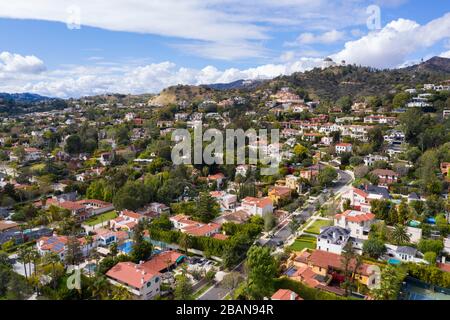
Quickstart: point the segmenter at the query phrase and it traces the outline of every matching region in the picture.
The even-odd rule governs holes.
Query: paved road
[[[200,296],[197,300],[222,300],[226,297],[225,296],[231,291],[221,286],[222,281],[220,281]],[[243,262],[237,266],[233,271],[240,272],[242,275],[244,272],[244,262]]]
[[[345,191],[347,186],[352,180],[352,176],[348,173],[342,170],[338,170],[339,178],[337,182],[325,192],[321,193],[315,200],[306,207],[299,212],[294,213],[291,218],[296,220],[302,224],[311,217],[316,210],[318,204],[322,205],[327,201],[331,194],[335,194],[341,193]],[[269,246],[274,247],[282,247],[278,244],[284,243],[292,234],[292,232],[289,226],[289,222],[278,226],[273,238],[269,240],[265,239],[260,239],[260,244]]]
[[[337,182],[325,192],[321,194],[315,200],[302,210],[293,214],[290,218],[295,219],[301,223],[303,223],[311,217],[316,210],[317,204],[322,204],[327,201],[332,193],[336,195],[345,191],[348,184],[352,181],[353,177],[348,173],[338,169],[339,178]],[[269,240],[262,238],[257,240],[260,244],[277,247],[277,243],[281,241],[284,244],[292,234],[292,232],[289,226],[289,219],[287,219],[277,226],[278,229],[273,238]],[[212,287],[196,300],[222,300],[230,291],[222,287],[220,282]],[[244,262],[240,263],[233,271],[244,273]]]

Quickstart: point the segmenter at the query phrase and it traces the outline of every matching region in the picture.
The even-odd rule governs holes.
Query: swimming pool
[[[389,264],[393,265],[397,265],[401,264],[401,261],[398,259],[392,258],[391,257],[388,261]]]
[[[127,241],[122,244],[118,246],[118,251],[122,252],[128,255],[129,254],[131,253],[133,245],[133,242],[131,241]]]

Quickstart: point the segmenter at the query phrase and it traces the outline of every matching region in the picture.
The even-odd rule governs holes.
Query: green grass
[[[311,249],[315,249],[316,247],[316,238],[313,236],[305,235],[300,236],[302,237],[297,238],[295,242],[292,244],[290,248],[294,251],[301,251],[306,248]]]
[[[103,222],[105,222],[113,219],[117,217],[118,215],[116,211],[114,210],[113,210],[91,218],[85,221],[84,224],[90,226],[94,226]]]
[[[332,223],[332,221],[324,220],[316,220],[309,228],[305,230],[305,232],[318,235],[320,232],[320,228],[330,226]]]

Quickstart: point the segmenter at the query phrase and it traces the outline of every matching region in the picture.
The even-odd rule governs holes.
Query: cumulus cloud
[[[266,79],[301,71],[309,70],[322,64],[322,59],[314,58],[302,58],[300,59],[278,64],[268,64],[252,68],[244,69],[230,68],[221,70],[213,66],[207,66],[201,69],[187,68],[169,61],[139,66],[105,66],[99,65],[90,67],[76,66],[69,66],[56,70],[48,71],[38,74],[25,76],[19,73],[12,79],[6,83],[0,83],[0,91],[17,92],[31,92],[51,96],[64,98],[107,93],[129,93],[133,94],[148,93],[156,93],[169,86],[180,84],[189,84],[194,85],[218,83],[226,83],[242,79]]]
[[[443,52],[438,56],[445,58],[449,58],[450,60],[450,49],[449,51]]]
[[[15,54],[5,51],[0,53],[0,73],[6,75],[18,73],[38,73],[44,71],[45,67],[43,61],[33,55],[23,56],[19,54]]]
[[[347,42],[343,50],[331,57],[337,61],[346,60],[347,62],[381,68],[390,68],[398,66],[405,62],[410,55],[422,49],[428,48],[436,44],[442,40],[450,38],[450,13],[447,14],[424,25],[420,25],[414,21],[403,19],[399,19],[388,24],[381,30],[371,32],[358,40]]]
[[[288,43],[288,45],[292,45],[315,44],[329,44],[337,42],[343,40],[345,37],[345,32],[336,30],[331,30],[321,34],[305,33],[303,33],[298,37],[294,43]]]

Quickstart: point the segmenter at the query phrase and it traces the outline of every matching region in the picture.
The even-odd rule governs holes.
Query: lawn
[[[91,218],[85,221],[84,224],[85,224],[89,226],[94,226],[103,222],[105,222],[113,219],[117,217],[118,215],[116,211],[114,210],[113,210]]]
[[[207,283],[194,293],[193,298],[195,300],[196,300],[204,293],[211,288],[214,284],[212,283]]]
[[[300,236],[302,237],[297,238],[290,248],[294,251],[301,251],[306,248],[311,249],[315,249],[316,247],[316,238],[313,236],[305,235]]]
[[[306,233],[317,234],[321,233],[320,232],[320,228],[330,226],[332,223],[332,221],[326,220],[316,220],[309,228],[305,230]]]

